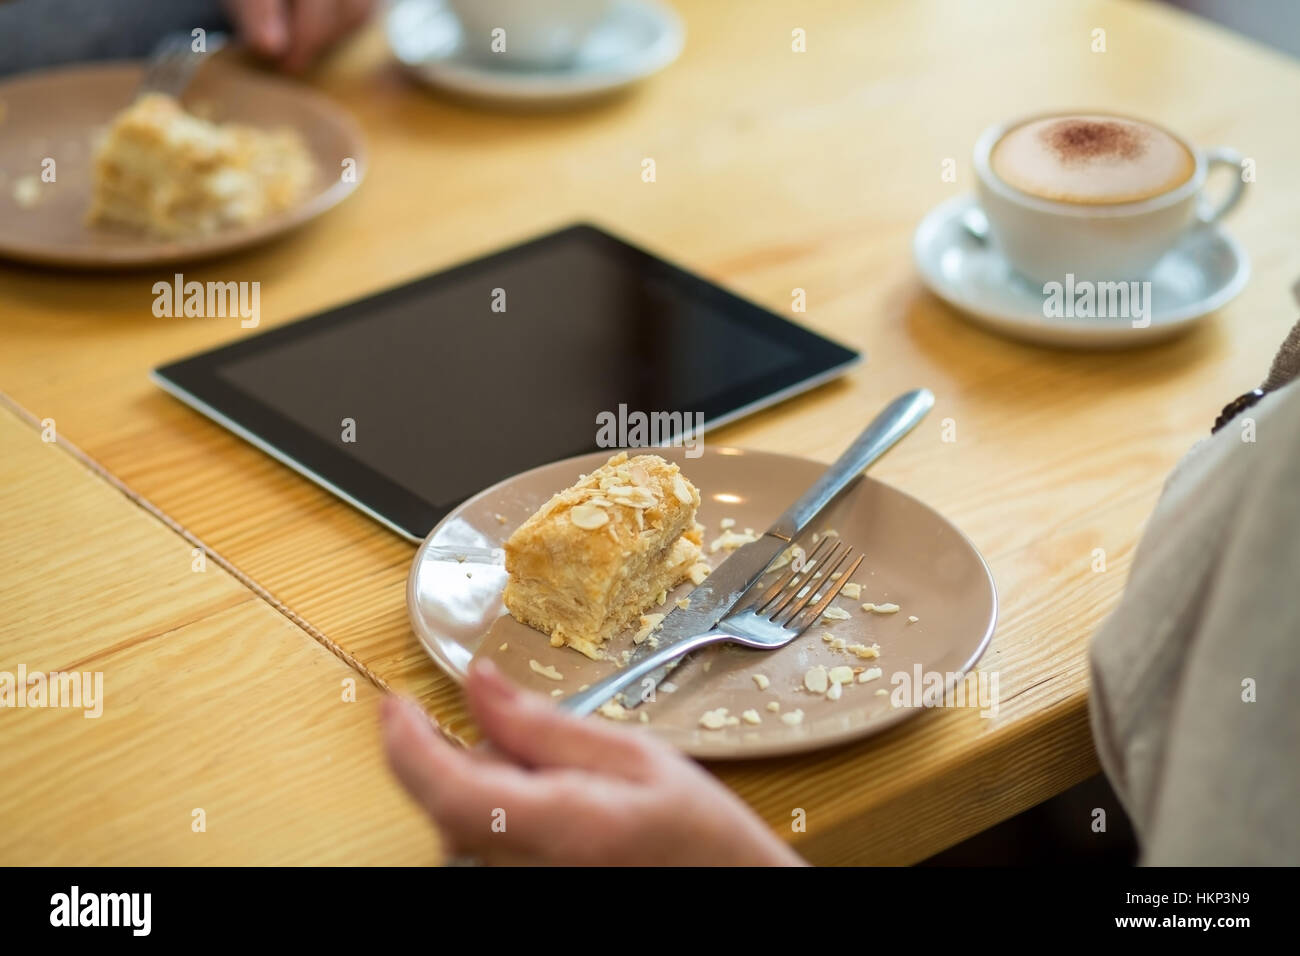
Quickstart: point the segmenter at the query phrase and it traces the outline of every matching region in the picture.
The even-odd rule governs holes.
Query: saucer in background
[[[939,297],[992,331],[1037,344],[1083,348],[1121,348],[1147,345],[1182,332],[1236,297],[1249,279],[1249,260],[1244,248],[1229,234],[1219,227],[1193,228],[1186,233],[1151,273],[1152,322],[1147,328],[1134,328],[1129,318],[1046,318],[1042,286],[1016,273],[989,241],[977,238],[964,224],[963,216],[977,205],[974,196],[966,195],[947,201],[928,214],[917,229],[913,242],[914,261],[926,285]]]
[[[533,66],[494,57],[492,62],[463,48],[460,26],[450,8],[441,0],[401,0],[388,12],[385,27],[389,44],[399,62],[416,77],[433,86],[472,97],[514,104],[550,105],[609,93],[634,83],[666,67],[679,56],[684,44],[684,26],[675,12],[658,0],[614,0],[607,18],[591,32],[570,61],[552,66]]]

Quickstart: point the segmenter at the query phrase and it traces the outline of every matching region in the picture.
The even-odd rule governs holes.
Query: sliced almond
[[[552,665],[542,665],[534,659],[530,659],[529,664],[530,670],[544,677],[554,680],[563,680],[563,675],[558,672]]]
[[[753,709],[747,709],[742,713],[741,718],[745,723],[752,725],[756,725],[760,724],[762,719],[757,710]]]
[[[569,520],[576,526],[585,530],[593,530],[603,526],[610,520],[608,514],[600,508],[587,503],[582,503],[572,508],[569,512]]]
[[[690,567],[688,574],[693,584],[697,586],[703,583],[705,579],[711,572],[711,568],[706,562],[697,562]]]
[[[831,606],[826,608],[823,614],[823,619],[834,620],[846,620],[850,619],[850,613],[838,606]]]
[[[682,503],[689,504],[694,500],[689,488],[680,474],[675,474],[672,479],[672,488],[674,496]]]
[[[751,675],[760,691],[767,689],[770,684],[770,680],[766,675],[759,673]]]
[[[857,678],[858,683],[865,683],[875,679],[879,679],[882,675],[882,669],[878,667],[872,667],[859,674]]]
[[[766,706],[766,709],[770,712],[776,713],[780,711],[780,702],[773,700],[775,701],[769,701]]]
[[[879,614],[890,614],[897,613],[900,609],[900,605],[893,603],[886,603],[882,604],[878,604],[873,607],[873,612]]]
[[[727,720],[728,708],[722,707],[703,713],[699,719],[699,724],[706,729],[714,730],[724,728],[727,724]]]
[[[730,517],[721,519],[719,525],[722,530],[732,529],[736,523],[734,518],[728,518]]]
[[[840,593],[845,597],[852,599],[859,599],[861,595],[861,585],[858,583],[850,582],[843,585]]]
[[[798,709],[781,715],[782,722],[790,726],[795,726],[801,723],[804,715],[802,709]]]
[[[820,664],[807,670],[804,676],[803,681],[805,688],[816,695],[825,693],[828,687],[828,677],[826,668]]]
[[[842,684],[851,683],[854,677],[852,667],[841,665],[830,669],[828,676],[829,680],[834,684]]]
[[[832,683],[828,689],[825,696],[831,700],[837,700],[841,698],[842,694],[842,685],[838,683]]]

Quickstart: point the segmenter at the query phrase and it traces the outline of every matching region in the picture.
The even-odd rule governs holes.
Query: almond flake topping
[[[569,520],[576,526],[585,530],[594,530],[606,524],[609,520],[608,514],[600,508],[584,502],[572,508],[569,513]]]
[[[529,659],[529,668],[535,673],[553,680],[563,680],[563,675],[558,672],[552,665],[542,665],[534,659]]]

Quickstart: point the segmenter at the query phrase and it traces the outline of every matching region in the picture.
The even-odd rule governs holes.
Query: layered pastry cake
[[[708,570],[701,560],[701,528],[694,519],[701,499],[697,490],[681,473],[679,467],[655,455],[629,456],[621,452],[575,485],[556,494],[514,532],[505,545],[505,566],[509,576],[504,595],[505,605],[515,619],[549,635],[554,646],[569,645],[595,660],[604,657],[602,647],[611,637],[632,626],[650,607],[665,603],[667,592],[687,578]]]
[[[117,116],[95,149],[93,196],[88,218],[92,224],[113,224],[167,238],[181,238],[208,235],[231,226],[249,226],[300,201],[314,177],[314,162],[300,137],[292,131],[268,131],[232,124],[215,124],[186,112],[174,98],[153,92],[142,96]]]

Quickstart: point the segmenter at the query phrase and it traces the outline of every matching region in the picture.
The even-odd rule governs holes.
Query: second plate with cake
[[[814,535],[837,534],[867,557],[835,606],[840,609],[784,649],[767,653],[726,645],[701,651],[680,664],[654,698],[626,715],[627,725],[656,733],[687,753],[706,758],[740,758],[805,751],[875,733],[925,709],[934,686],[979,688],[978,674],[971,673],[993,634],[997,603],[993,582],[983,559],[961,532],[918,500],[864,475],[800,540],[810,544]],[[627,628],[603,645],[604,659],[595,660],[512,618],[504,606],[506,540],[554,496],[604,466],[613,452],[601,452],[543,466],[497,484],[459,506],[434,529],[417,552],[408,583],[408,605],[415,633],[435,661],[459,682],[475,656],[487,655],[518,684],[558,700],[612,672],[634,645],[635,628]],[[826,469],[807,459],[707,445],[702,456],[690,459],[681,448],[640,449],[675,463],[698,492],[704,560],[716,568],[747,533],[759,534]],[[665,597],[664,612],[694,588],[689,579]],[[838,691],[828,693],[821,680],[832,674],[844,682]],[[966,706],[981,706],[968,692]]]

